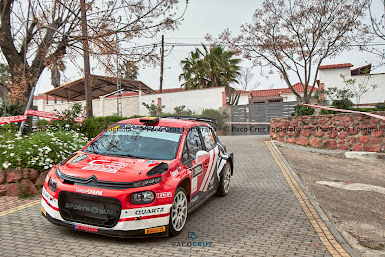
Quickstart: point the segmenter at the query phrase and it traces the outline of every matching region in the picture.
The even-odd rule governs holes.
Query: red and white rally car
[[[230,179],[233,172],[233,154],[226,151],[226,147],[220,142],[213,129],[205,123],[198,121],[206,118],[197,118],[190,120],[163,118],[143,118],[125,120],[112,125],[83,148],[70,156],[54,167],[47,175],[42,192],[42,213],[51,223],[67,226],[78,230],[122,237],[137,237],[177,235],[184,228],[189,213],[215,194],[223,196],[229,192]]]

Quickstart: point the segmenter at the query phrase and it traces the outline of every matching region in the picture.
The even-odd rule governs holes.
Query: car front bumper
[[[120,215],[118,222],[112,227],[104,227],[87,224],[80,222],[67,220],[62,217],[59,208],[58,199],[53,197],[43,188],[41,204],[41,210],[44,217],[53,224],[69,227],[76,230],[112,236],[121,237],[160,237],[168,235],[168,227],[171,204],[131,209],[122,209]]]

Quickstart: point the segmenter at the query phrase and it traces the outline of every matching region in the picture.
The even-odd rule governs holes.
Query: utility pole
[[[119,72],[119,57],[120,53],[119,44],[118,33],[116,33],[117,51],[117,116],[122,117],[122,111],[121,94],[122,89],[121,86],[121,80]]]
[[[159,93],[162,93],[163,79],[164,62],[164,35],[162,35],[161,46],[161,58],[160,75],[160,82]]]
[[[84,67],[84,83],[85,87],[86,111],[86,116],[89,118],[93,116],[92,99],[92,94],[91,96],[92,88],[91,90],[90,71],[90,70],[89,47],[88,42],[87,21],[86,14],[86,5],[85,0],[80,0],[81,10],[82,35],[83,39],[82,40],[83,45]]]

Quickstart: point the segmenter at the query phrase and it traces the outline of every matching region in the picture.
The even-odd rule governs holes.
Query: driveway
[[[0,209],[0,256],[7,256],[158,256],[300,256],[331,256],[330,251],[326,248],[314,226],[307,215],[287,181],[287,175],[283,175],[282,168],[268,146],[263,139],[267,137],[255,136],[231,136],[220,138],[235,155],[235,168],[230,191],[226,197],[213,197],[189,216],[185,229],[179,236],[170,238],[138,239],[125,239],[113,238],[80,232],[57,226],[50,223],[41,215],[39,203],[19,210],[6,212]],[[12,201],[6,197],[0,197],[0,206],[12,206],[12,204],[5,205],[4,202]],[[203,242],[200,244],[192,244],[195,242]]]

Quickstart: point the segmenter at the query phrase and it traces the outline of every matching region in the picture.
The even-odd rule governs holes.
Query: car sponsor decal
[[[88,226],[75,224],[74,227],[76,230],[80,230],[88,232],[94,232],[94,233],[98,232],[98,228]]]
[[[53,197],[44,189],[46,188],[44,188],[43,187],[42,194],[47,200],[52,201],[53,201]]]
[[[164,226],[160,226],[162,227],[157,227],[145,229],[145,234],[149,234],[158,233],[164,232],[166,231],[166,227]]]
[[[42,205],[41,207],[41,211],[44,215],[45,217],[46,215],[46,211],[43,207]]]
[[[87,212],[95,214],[104,215],[113,215],[114,213],[112,210],[103,208],[104,207],[99,208],[95,206],[92,207],[79,204],[69,203],[65,203],[64,208],[69,209],[75,210],[81,212]]]
[[[191,193],[195,193],[198,189],[198,177],[194,177],[192,180],[192,186]]]
[[[145,163],[154,164],[156,163],[152,160],[150,160]]]
[[[192,168],[192,173],[193,177],[196,177],[202,174],[203,172],[203,167],[202,163],[201,163],[193,167]]]
[[[174,177],[178,174],[178,170],[177,169],[173,171],[170,171],[170,175]]]
[[[135,211],[135,214],[140,216],[141,215],[156,214],[163,213],[165,212],[165,208],[163,207],[154,207],[152,208],[145,208]]]
[[[129,164],[126,163],[114,161],[102,160],[94,160],[90,162],[89,162],[87,166],[86,166],[81,169],[88,170],[100,171],[102,172],[115,173]]]
[[[114,132],[120,127],[119,125],[114,127],[113,127],[109,129],[109,131]]]
[[[103,191],[90,189],[76,188],[76,192],[84,194],[98,195],[102,196],[102,192]]]
[[[172,192],[163,192],[161,193],[156,193],[156,197],[159,198],[168,198],[172,197]]]
[[[199,195],[194,196],[191,200],[190,205],[191,206],[197,203],[199,199]]]
[[[165,217],[169,215],[170,209],[172,205],[173,204],[167,204],[163,205],[160,205],[152,207],[148,207],[131,209],[123,209],[121,212],[121,216],[119,221],[127,221],[143,219],[150,219],[154,218]]]
[[[84,160],[88,158],[88,155],[86,154],[76,154],[75,156],[70,159],[67,163],[69,164],[70,163],[76,163]]]

